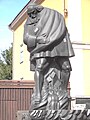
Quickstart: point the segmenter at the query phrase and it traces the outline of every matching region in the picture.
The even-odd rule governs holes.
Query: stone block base
[[[18,111],[16,116],[16,120],[29,120],[29,111]]]
[[[35,110],[31,111],[18,111],[17,114],[17,119],[15,120],[90,120],[90,111],[88,110],[56,110],[58,111],[54,110],[46,110],[48,111],[42,110]]]

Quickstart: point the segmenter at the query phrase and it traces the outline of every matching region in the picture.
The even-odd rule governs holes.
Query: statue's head
[[[35,17],[38,13],[42,11],[43,7],[39,5],[36,4],[36,3],[33,3],[29,4],[27,11],[27,14],[32,17]]]

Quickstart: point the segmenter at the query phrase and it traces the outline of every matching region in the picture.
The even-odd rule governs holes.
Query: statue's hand
[[[46,44],[47,42],[47,35],[45,33],[43,34],[42,35],[37,37],[37,42],[40,44]]]

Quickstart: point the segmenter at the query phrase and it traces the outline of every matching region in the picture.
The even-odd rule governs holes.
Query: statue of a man
[[[62,70],[63,72],[63,74],[61,74],[62,79],[66,79],[66,88],[67,86],[70,74],[71,68],[69,57],[70,57],[74,56],[74,52],[70,41],[68,31],[65,24],[64,17],[58,12],[54,10],[34,4],[31,4],[28,8],[27,12],[29,17],[28,18],[25,24],[24,29],[24,38],[23,40],[24,42],[27,46],[27,48],[30,53],[30,67],[32,71],[35,71],[34,80],[35,78],[35,101],[39,103],[41,99],[41,94],[44,78],[45,73],[49,68],[52,63],[54,64],[54,63],[58,65],[61,72]]]

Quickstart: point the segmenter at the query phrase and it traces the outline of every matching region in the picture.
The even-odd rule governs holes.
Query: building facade
[[[48,7],[56,10],[63,14],[65,18],[67,27],[70,34],[70,38],[75,52],[75,57],[71,58],[70,58],[72,67],[71,78],[70,76],[71,95],[72,97],[79,96],[89,96],[90,94],[90,79],[89,81],[90,75],[90,61],[89,63],[90,57],[90,16],[89,12],[90,10],[90,1],[88,0],[51,0],[53,1],[47,0],[36,0],[36,3],[41,4],[46,7]],[[23,37],[24,25],[27,18],[28,17],[26,11],[27,11],[27,7],[30,3],[29,1],[27,4],[14,19],[9,25],[9,27],[13,32],[13,80],[34,80],[34,73],[30,71],[29,52],[28,54],[27,49],[26,45],[24,45],[23,41]]]

